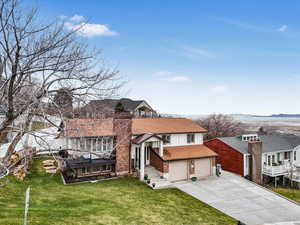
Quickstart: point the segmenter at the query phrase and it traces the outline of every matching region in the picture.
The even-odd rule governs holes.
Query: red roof
[[[169,160],[188,159],[202,158],[209,157],[216,157],[217,155],[216,153],[204,145],[189,145],[185,146],[165,147],[164,148],[163,160]]]
[[[136,135],[139,134],[152,133],[156,134],[187,133],[193,133],[208,132],[203,128],[201,127],[190,119],[182,118],[135,118],[133,119],[132,128],[132,133]]]

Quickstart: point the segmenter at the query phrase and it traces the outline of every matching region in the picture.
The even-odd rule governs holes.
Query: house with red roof
[[[96,179],[103,177],[110,177],[129,174],[137,175],[142,180],[150,176],[150,170],[152,176],[154,171],[160,178],[171,182],[190,179],[191,177],[202,178],[214,175],[217,154],[203,144],[203,134],[207,131],[191,120],[184,118],[165,118],[161,117],[151,118],[134,118],[128,114],[120,114],[111,118],[100,118],[96,119],[82,118],[69,119],[64,122],[61,138],[65,138],[67,154],[64,154],[65,158],[62,164],[64,176],[66,180],[73,180],[74,182],[83,180]]]

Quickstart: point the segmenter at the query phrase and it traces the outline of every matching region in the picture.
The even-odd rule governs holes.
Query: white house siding
[[[296,153],[296,161],[294,161],[294,163],[300,165],[300,146],[297,146],[294,150]]]
[[[293,149],[289,149],[291,150],[284,150],[271,152],[265,153],[263,153],[262,160],[262,165],[267,164],[268,164],[268,158],[269,156],[271,160],[271,164],[274,163],[278,163],[279,161],[283,162],[285,160],[284,156],[285,158],[285,152],[289,152],[290,156],[290,160],[293,161]]]
[[[193,143],[187,143],[187,133],[182,133],[184,134],[170,134],[170,143],[168,144],[164,144],[164,146],[175,146],[192,145],[196,145],[203,144],[203,134],[201,133],[195,133],[195,142]]]

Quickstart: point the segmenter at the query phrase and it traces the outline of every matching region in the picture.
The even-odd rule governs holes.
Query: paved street
[[[274,193],[269,191],[250,182],[243,178],[223,170],[221,177],[215,177],[202,180],[195,182],[185,182],[175,183],[174,186],[198,199],[241,221],[249,225],[294,221],[300,221],[300,206],[279,196]]]

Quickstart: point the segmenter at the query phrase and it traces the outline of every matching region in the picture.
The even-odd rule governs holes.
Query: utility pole
[[[25,204],[24,220],[24,225],[27,225],[27,218],[29,206],[30,194],[30,186],[29,186],[26,191]]]

